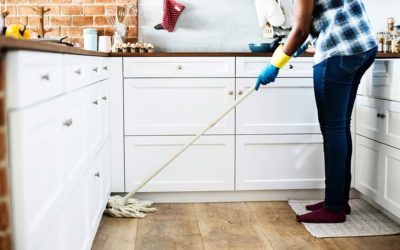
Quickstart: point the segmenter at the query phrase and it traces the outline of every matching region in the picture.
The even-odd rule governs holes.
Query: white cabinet
[[[324,188],[324,168],[322,139],[322,135],[238,135],[236,138],[236,190],[252,190],[275,189],[303,189]]]
[[[125,135],[190,135],[198,133],[201,129],[205,127],[230,104],[235,100],[235,82],[233,78],[156,78],[154,79],[126,79],[124,90],[124,105]],[[208,134],[234,134],[234,113],[233,111],[208,132]]]
[[[278,78],[274,83],[261,88],[236,108],[236,134],[279,134],[302,133],[320,133],[319,123],[312,84],[312,78]],[[236,83],[237,91],[239,94],[254,86],[256,79],[252,78],[239,78]]]
[[[234,190],[234,135],[227,135],[225,136],[206,136],[201,138],[192,146],[140,190],[140,192],[194,191]],[[136,187],[146,178],[153,174],[164,162],[168,160],[184,145],[192,139],[192,137],[184,136],[134,136],[125,138],[125,178],[126,188],[130,190]]]
[[[400,197],[399,193],[400,187],[399,179],[400,173],[400,150],[371,140],[367,138],[358,135],[356,141],[357,152],[356,161],[356,188],[360,191],[398,217],[400,217]]]
[[[400,103],[396,102],[377,99],[367,97],[359,96],[357,100],[357,134],[385,143],[394,147],[400,148]]]
[[[161,78],[170,77],[235,77],[235,57],[134,57],[128,57],[124,59],[124,77],[163,77]]]

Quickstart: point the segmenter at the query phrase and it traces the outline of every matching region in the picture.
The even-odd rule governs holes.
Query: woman
[[[320,126],[324,141],[325,181],[326,186],[325,193],[325,200],[305,207],[312,212],[302,215],[297,215],[297,222],[322,223],[335,223],[344,222],[351,211],[348,201],[351,179],[351,162],[352,146],[350,130],[350,120],[358,86],[363,75],[375,59],[377,51],[376,39],[363,5],[362,0],[296,0],[294,9],[295,15],[295,23],[286,43],[275,51],[271,59],[271,63],[262,71],[258,78],[256,86],[257,91],[261,83],[265,85],[274,81],[282,67],[290,60],[291,55],[298,56],[303,51],[305,46],[301,46],[310,34],[313,40],[316,51],[314,58],[314,90]]]

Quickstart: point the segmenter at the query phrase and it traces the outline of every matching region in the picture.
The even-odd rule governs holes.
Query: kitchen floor
[[[192,203],[154,204],[159,210],[155,213],[148,213],[146,218],[141,219],[112,218],[104,215],[93,245],[93,250],[156,249],[188,249],[192,250],[201,249],[342,249],[374,249],[400,249],[400,235],[392,236],[368,237],[337,238],[317,239],[309,235],[302,224],[296,222],[294,213],[286,202],[234,202],[230,203]]]

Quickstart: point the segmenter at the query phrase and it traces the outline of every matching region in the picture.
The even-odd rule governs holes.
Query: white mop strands
[[[142,218],[146,216],[143,212],[153,212],[157,210],[156,208],[151,208],[154,202],[148,201],[140,201],[131,197],[154,177],[172,162],[199,138],[204,134],[212,127],[216,124],[235,107],[240,103],[256,89],[250,88],[237,100],[233,103],[221,114],[204,129],[182,148],[170,159],[163,164],[158,170],[145,180],[137,187],[129,193],[123,197],[117,195],[110,197],[108,201],[107,206],[105,213],[111,216],[116,217],[126,217],[130,218],[135,217]]]
[[[140,201],[134,198],[130,198],[125,201],[124,197],[118,195],[109,197],[105,213],[113,217],[139,218],[143,218],[146,216],[143,212],[153,212],[157,211],[157,208],[150,207],[154,204],[152,203],[154,202],[145,200]]]

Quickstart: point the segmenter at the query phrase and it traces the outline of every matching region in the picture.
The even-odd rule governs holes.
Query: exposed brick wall
[[[7,250],[11,249],[11,225],[10,204],[9,185],[7,157],[7,149],[6,136],[7,132],[6,125],[6,113],[4,87],[4,74],[3,61],[0,61],[0,250]]]
[[[46,36],[69,36],[68,41],[80,43],[83,47],[83,28],[88,27],[92,27],[97,29],[99,35],[113,35],[113,30],[107,21],[105,15],[106,10],[111,9],[115,14],[117,6],[123,6],[129,3],[136,3],[137,0],[0,0],[2,6],[1,11],[7,10],[11,13],[6,19],[6,25],[14,23],[27,23],[28,28],[35,28],[39,23],[39,19],[37,15],[32,9],[32,7],[39,6],[49,7],[51,11],[46,13],[44,20],[45,28],[53,28],[53,31],[48,33]],[[131,24],[128,31],[128,40],[132,42],[137,40],[137,18],[132,18],[130,21]]]

